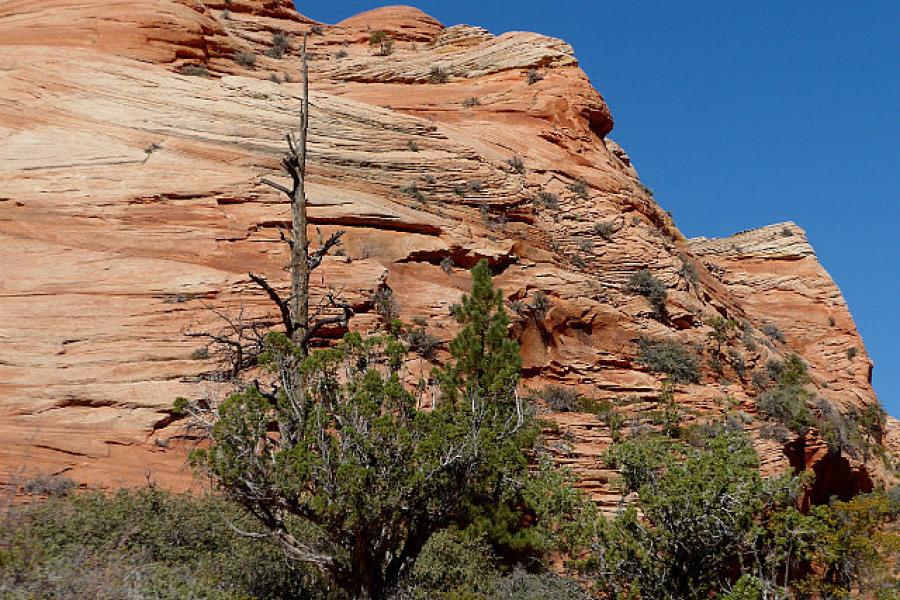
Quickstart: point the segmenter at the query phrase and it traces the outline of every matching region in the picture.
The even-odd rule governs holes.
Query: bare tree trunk
[[[308,34],[304,33],[301,53],[302,89],[299,139],[294,153],[298,162],[297,169],[299,180],[294,187],[292,201],[292,240],[290,265],[292,281],[292,313],[295,324],[292,340],[299,345],[302,355],[306,356],[308,352],[307,340],[309,331],[309,273],[308,254],[309,242],[307,232],[307,199],[305,193],[305,179],[309,114],[309,84],[308,61],[306,49]]]

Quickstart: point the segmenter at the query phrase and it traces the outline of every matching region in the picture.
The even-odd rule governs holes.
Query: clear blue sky
[[[535,31],[565,39],[574,47],[582,67],[609,103],[617,125],[611,136],[628,150],[643,179],[686,236],[720,236],[782,220],[793,220],[806,230],[821,260],[842,289],[875,363],[874,383],[881,400],[890,413],[900,417],[900,157],[900,1],[769,0],[749,2],[716,0],[679,2],[663,0],[527,2],[423,0],[414,5],[448,25],[463,23],[480,25],[495,33],[513,30]],[[330,24],[384,2],[320,0],[297,3],[301,13]]]

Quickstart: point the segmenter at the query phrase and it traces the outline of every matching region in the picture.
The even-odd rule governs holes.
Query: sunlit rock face
[[[272,316],[271,308],[246,275],[252,270],[285,287],[287,254],[278,232],[290,222],[288,208],[276,192],[260,184],[260,176],[276,176],[285,132],[297,123],[299,64],[295,53],[303,32],[309,32],[312,119],[310,146],[311,239],[346,228],[344,248],[317,272],[315,296],[337,290],[357,309],[350,328],[369,332],[379,326],[371,298],[379,287],[390,286],[404,320],[425,319],[430,333],[447,342],[456,331],[448,310],[470,282],[465,268],[485,257],[514,308],[513,331],[523,347],[523,393],[552,384],[569,386],[590,399],[617,401],[632,427],[651,426],[645,416],[656,404],[662,378],[636,361],[639,338],[674,339],[711,353],[707,320],[716,314],[748,324],[725,343],[745,366],[703,364],[701,383],[677,386],[676,396],[689,422],[722,415],[725,396],[747,415],[756,415],[751,372],[796,351],[808,362],[816,393],[847,412],[876,402],[870,383],[872,365],[839,290],[819,263],[802,230],[789,222],[716,240],[686,240],[637,176],[629,155],[609,137],[614,123],[608,107],[582,71],[571,46],[560,40],[524,31],[496,36],[476,26],[447,27],[415,8],[393,7],[364,13],[330,26],[297,14],[288,0],[110,2],[23,0],[0,4],[0,266],[0,479],[9,485],[36,471],[62,473],[91,486],[137,485],[151,479],[174,489],[191,486],[181,425],[169,412],[174,397],[224,394],[201,344],[183,333],[219,326],[215,311],[250,318]],[[615,476],[601,460],[611,432],[593,413],[550,413],[560,426],[549,441],[560,462],[576,468],[584,487],[605,507],[617,506]],[[749,423],[768,471],[783,470],[802,453],[804,468],[841,464],[863,488],[885,475],[880,460],[828,456],[812,431],[799,446],[758,436],[759,419]],[[646,267],[669,288],[665,319],[655,315],[647,300],[623,289],[630,275]],[[536,317],[527,307],[541,291],[550,300],[547,311]],[[389,34],[393,48],[369,44],[374,30]],[[279,59],[272,37],[283,32],[291,45]],[[898,435],[894,426],[883,439],[896,452]],[[410,370],[427,374],[431,367],[418,358]],[[783,331],[783,341],[769,339],[763,328]]]

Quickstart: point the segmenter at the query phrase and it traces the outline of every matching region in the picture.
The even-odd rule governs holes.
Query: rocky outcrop
[[[400,6],[370,11],[329,27],[297,14],[288,0],[172,1],[117,3],[59,1],[0,3],[0,41],[5,59],[0,75],[0,327],[0,477],[7,484],[34,471],[65,472],[84,484],[108,486],[139,484],[149,477],[176,488],[190,485],[179,422],[169,413],[175,396],[223,395],[214,360],[184,331],[215,327],[220,313],[266,319],[271,309],[246,276],[250,270],[285,283],[286,254],[278,230],[289,225],[288,206],[258,179],[275,174],[285,132],[297,122],[298,62],[290,58],[302,32],[310,32],[312,107],[310,183],[311,221],[324,237],[339,227],[348,230],[341,254],[327,258],[315,294],[337,291],[358,309],[350,327],[368,331],[377,325],[370,297],[383,284],[392,288],[403,319],[425,318],[430,332],[446,343],[455,332],[449,309],[469,284],[465,267],[487,257],[516,314],[513,328],[523,347],[524,388],[564,384],[595,400],[615,402],[638,428],[658,401],[661,378],[635,361],[639,338],[676,339],[712,356],[707,319],[720,314],[747,324],[727,341],[742,365],[704,366],[702,383],[679,386],[675,394],[689,422],[722,414],[725,396],[751,417],[756,414],[751,371],[795,351],[808,361],[817,391],[843,410],[859,409],[876,401],[870,382],[871,365],[840,292],[817,261],[800,228],[786,223],[720,240],[685,240],[645,187],[626,152],[607,136],[614,126],[608,107],[580,69],[571,48],[560,40],[529,33],[491,34],[474,26],[445,27],[420,11]],[[560,426],[551,441],[560,461],[577,469],[583,484],[605,508],[618,505],[614,475],[601,460],[610,438],[608,427],[592,414],[552,414]],[[668,287],[666,319],[623,287],[632,273],[647,267]],[[792,463],[791,444],[759,439],[765,469],[780,470]],[[887,476],[879,462],[848,458],[847,468],[873,481]],[[368,42],[378,29],[394,37],[393,53],[383,57]],[[833,470],[819,452],[803,452],[805,466]],[[545,315],[524,309],[540,292],[550,300]],[[272,48],[279,31],[291,44],[282,58]],[[784,332],[784,341],[773,341],[761,332],[769,324]]]

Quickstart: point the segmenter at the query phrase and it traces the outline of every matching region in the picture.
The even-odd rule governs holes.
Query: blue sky
[[[793,220],[806,230],[821,260],[842,289],[875,363],[874,384],[887,411],[900,417],[900,280],[900,31],[900,2],[893,0],[853,2],[828,0],[686,1],[577,1],[535,2],[422,0],[415,5],[446,24],[475,23],[492,31],[529,30],[560,37],[572,44],[582,67],[610,105],[617,126],[611,135],[630,153],[643,179],[686,236],[720,236],[782,220]],[[383,2],[321,0],[297,3],[301,12],[320,21],[333,23]]]

